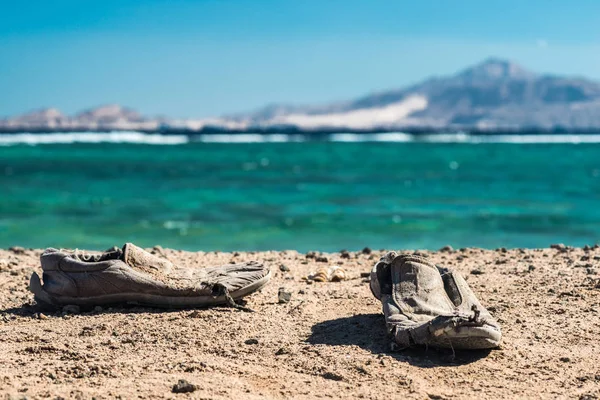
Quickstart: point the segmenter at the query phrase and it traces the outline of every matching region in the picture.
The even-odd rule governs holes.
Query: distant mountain
[[[248,114],[192,120],[177,120],[146,118],[132,110],[116,105],[108,105],[85,111],[71,117],[65,116],[55,109],[46,109],[0,121],[0,131],[47,130],[182,130],[187,131],[226,130],[238,131],[285,130],[310,131],[387,131],[391,130],[424,131],[428,130],[503,131],[543,130],[580,131],[600,130],[600,83],[585,79],[536,74],[508,61],[492,58],[451,76],[433,78],[409,87],[376,93],[350,101],[319,106],[272,105]]]
[[[143,122],[145,119],[137,112],[131,109],[112,104],[113,105],[107,105],[83,111],[74,116],[75,121],[103,124],[110,124],[122,122]]]
[[[361,129],[442,128],[483,130],[506,129],[558,129],[577,130],[600,129],[600,83],[580,78],[570,78],[536,74],[508,61],[496,59],[489,59],[450,77],[434,78],[406,88],[377,93],[345,103],[306,108],[279,106],[271,106],[245,117],[252,123],[262,125],[287,124],[305,128],[330,127]]]
[[[65,115],[55,108],[42,109],[33,111],[29,113],[6,119],[0,121],[0,129],[7,131],[26,131],[30,130],[34,131],[39,130],[45,131],[78,130],[90,131],[101,130],[147,130],[158,129],[161,121],[142,117],[140,114],[131,109],[112,104],[89,109],[81,112],[71,117]]]

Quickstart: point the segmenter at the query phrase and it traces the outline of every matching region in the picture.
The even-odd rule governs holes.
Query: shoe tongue
[[[454,307],[445,290],[442,278],[436,266],[427,259],[422,257],[407,255],[403,255],[394,259],[391,268],[391,278],[393,286],[393,296],[396,303],[399,304],[404,303],[409,305],[414,312],[432,315],[448,315],[452,314]]]
[[[166,272],[173,266],[171,262],[165,259],[156,256],[130,243],[126,243],[123,248],[123,259],[126,264],[135,269],[148,273],[155,273],[159,271]]]

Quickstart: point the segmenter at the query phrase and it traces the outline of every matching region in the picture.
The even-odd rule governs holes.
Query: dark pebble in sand
[[[350,258],[350,253],[346,250],[342,250],[340,253],[341,258]]]
[[[529,265],[528,270],[529,272],[533,272],[535,270],[535,266],[533,265]]]
[[[247,339],[244,343],[247,345],[255,345],[259,343],[258,340],[259,339],[253,338],[249,338],[251,339]]]
[[[438,251],[443,252],[452,252],[454,250],[452,246],[448,245],[447,245],[443,247]]]
[[[559,360],[562,362],[569,362],[571,361],[569,357],[561,357]]]
[[[315,258],[315,261],[318,262],[322,262],[327,263],[329,261],[327,257],[325,256],[319,256]]]
[[[479,269],[475,269],[471,271],[471,274],[476,275],[481,275],[485,273],[481,270]]]
[[[323,374],[322,373],[322,377],[326,379],[337,381],[339,381],[343,380],[343,377],[340,375],[331,372],[327,372]]]
[[[280,265],[279,269],[281,270],[279,271],[285,272],[289,272],[290,270],[291,269],[287,266],[283,264],[281,265]]]
[[[189,393],[194,392],[197,388],[197,386],[183,379],[180,379],[177,384],[173,385],[172,392],[175,393]]]
[[[561,252],[565,252],[567,251],[567,247],[563,244],[561,243],[557,243],[559,244],[553,244],[549,247],[552,249],[553,249],[557,250]]]
[[[314,258],[316,257],[316,253],[313,251],[311,251],[306,254],[306,258]]]
[[[274,354],[277,356],[286,354],[290,354],[290,350],[284,347],[282,347]]]
[[[79,314],[80,312],[80,307],[76,305],[67,305],[62,308],[62,312],[66,314]]]
[[[292,293],[287,290],[283,287],[280,287],[278,291],[278,302],[281,303],[289,303],[289,302],[291,299]]]
[[[369,247],[365,247],[364,249],[363,247],[362,253],[365,254],[371,254],[372,252],[372,251]]]
[[[9,250],[10,251],[15,254],[23,254],[25,253],[25,249],[22,247],[16,246],[12,246],[14,247],[10,247]]]

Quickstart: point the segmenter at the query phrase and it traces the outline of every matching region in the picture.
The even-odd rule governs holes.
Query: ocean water
[[[0,142],[0,200],[0,249],[12,246],[102,249],[129,241],[148,247],[156,245],[189,250],[280,250],[285,249],[334,251],[370,248],[438,248],[447,244],[456,247],[544,247],[557,242],[578,246],[600,242],[600,145],[590,137],[553,139],[519,137],[487,139],[453,136],[416,140],[404,136],[372,137],[369,141],[349,135],[311,142],[299,137],[210,137],[195,141],[184,137],[109,136],[81,139],[67,137],[5,135]],[[563,143],[538,143],[543,140]]]

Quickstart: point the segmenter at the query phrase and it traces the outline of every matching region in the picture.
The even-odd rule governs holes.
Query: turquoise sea
[[[456,247],[545,247],[556,242],[579,246],[600,242],[600,144],[550,144],[406,142],[342,142],[320,141],[269,143],[215,143],[183,141],[175,146],[128,143],[105,143],[13,144],[0,146],[0,248],[19,246],[36,248],[59,247],[102,249],[129,241],[148,247],[155,245],[190,250],[278,250],[285,249],[334,251],[370,248],[438,248],[447,244]]]

